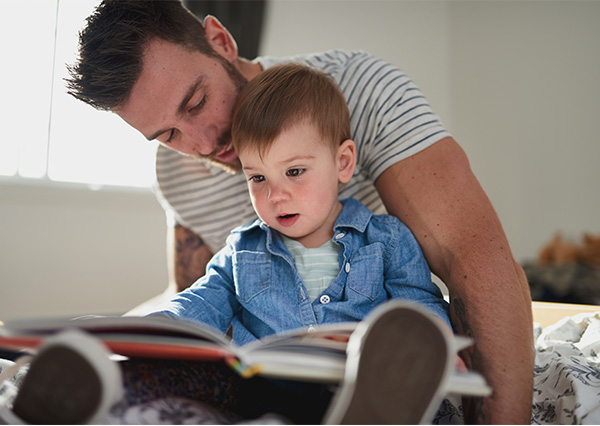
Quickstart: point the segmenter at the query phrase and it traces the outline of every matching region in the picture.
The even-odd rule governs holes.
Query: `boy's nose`
[[[273,185],[273,184],[269,186],[268,196],[268,200],[272,203],[276,203],[285,200],[289,198],[289,195],[287,191],[284,186],[280,185]]]

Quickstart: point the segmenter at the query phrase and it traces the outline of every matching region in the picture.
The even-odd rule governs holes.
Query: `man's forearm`
[[[472,421],[502,423],[529,423],[531,409],[534,355],[530,295],[528,284],[521,269],[514,260],[499,220],[490,202],[472,172],[465,153],[452,138],[447,138],[391,167],[375,183],[389,213],[398,217],[409,227],[417,239],[433,272],[444,281],[450,291],[453,325],[457,333],[469,335],[475,339],[475,347],[465,357],[469,367],[482,372],[494,390],[494,395],[483,402]]]
[[[471,189],[460,194],[460,210],[449,217],[461,217],[445,223],[445,227],[436,238],[441,247],[441,256],[433,264],[434,272],[448,285],[451,302],[451,319],[456,333],[473,337],[474,347],[462,355],[468,367],[484,374],[494,393],[491,397],[478,401],[470,401],[467,421],[475,423],[530,424],[533,384],[534,351],[533,346],[533,325],[530,290],[523,270],[515,261],[500,222],[492,206],[475,180],[470,186],[468,178],[463,185]]]
[[[467,261],[464,265],[457,267],[454,274],[451,295],[451,318],[456,332],[474,338],[475,345],[461,354],[469,368],[483,373],[494,391],[490,398],[469,401],[465,406],[465,415],[468,423],[530,424],[533,383],[533,369],[534,359],[531,305],[528,287],[523,272],[517,264],[495,274],[491,271],[487,277],[479,277],[476,269],[469,268]],[[486,296],[480,297],[483,292]]]

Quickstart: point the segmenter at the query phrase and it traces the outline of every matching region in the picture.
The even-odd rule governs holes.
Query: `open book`
[[[347,341],[358,323],[342,323],[320,326],[310,331],[303,329],[273,335],[243,346],[236,346],[230,338],[203,324],[176,320],[161,316],[138,317],[103,316],[68,319],[51,318],[47,319],[0,321],[0,348],[15,351],[36,349],[50,335],[65,329],[76,328],[90,333],[102,341],[114,354],[132,358],[148,358],[226,362],[243,377],[249,377],[257,374],[268,377],[295,380],[339,383],[344,377]],[[474,396],[486,396],[492,393],[482,376],[474,372],[464,373],[455,373],[449,380],[446,392]],[[455,353],[469,345],[468,340],[447,332],[454,347],[447,353]]]

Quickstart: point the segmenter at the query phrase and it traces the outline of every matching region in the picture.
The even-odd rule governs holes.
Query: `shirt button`
[[[350,272],[351,266],[350,268],[350,263],[346,263],[345,266],[345,272],[348,273]]]
[[[331,299],[330,298],[328,295],[323,295],[320,297],[320,301],[322,304],[326,304],[329,303]]]
[[[315,327],[312,325],[310,325],[307,329],[308,332],[312,332],[315,331]]]
[[[338,240],[344,237],[345,235],[344,233],[340,233],[336,235],[335,238],[337,240]]]

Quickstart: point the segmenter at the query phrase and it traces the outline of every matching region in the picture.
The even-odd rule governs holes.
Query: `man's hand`
[[[500,223],[492,206],[471,170],[465,153],[452,138],[446,138],[419,153],[390,167],[376,182],[376,186],[390,214],[395,215],[411,229],[422,248],[431,269],[449,287],[451,303],[451,318],[455,332],[473,337],[475,344],[471,351],[462,354],[468,367],[483,374],[494,391],[493,396],[476,405],[471,404],[468,421],[484,423],[525,424],[530,423],[533,380],[534,356],[530,291],[523,271],[514,260]]]

